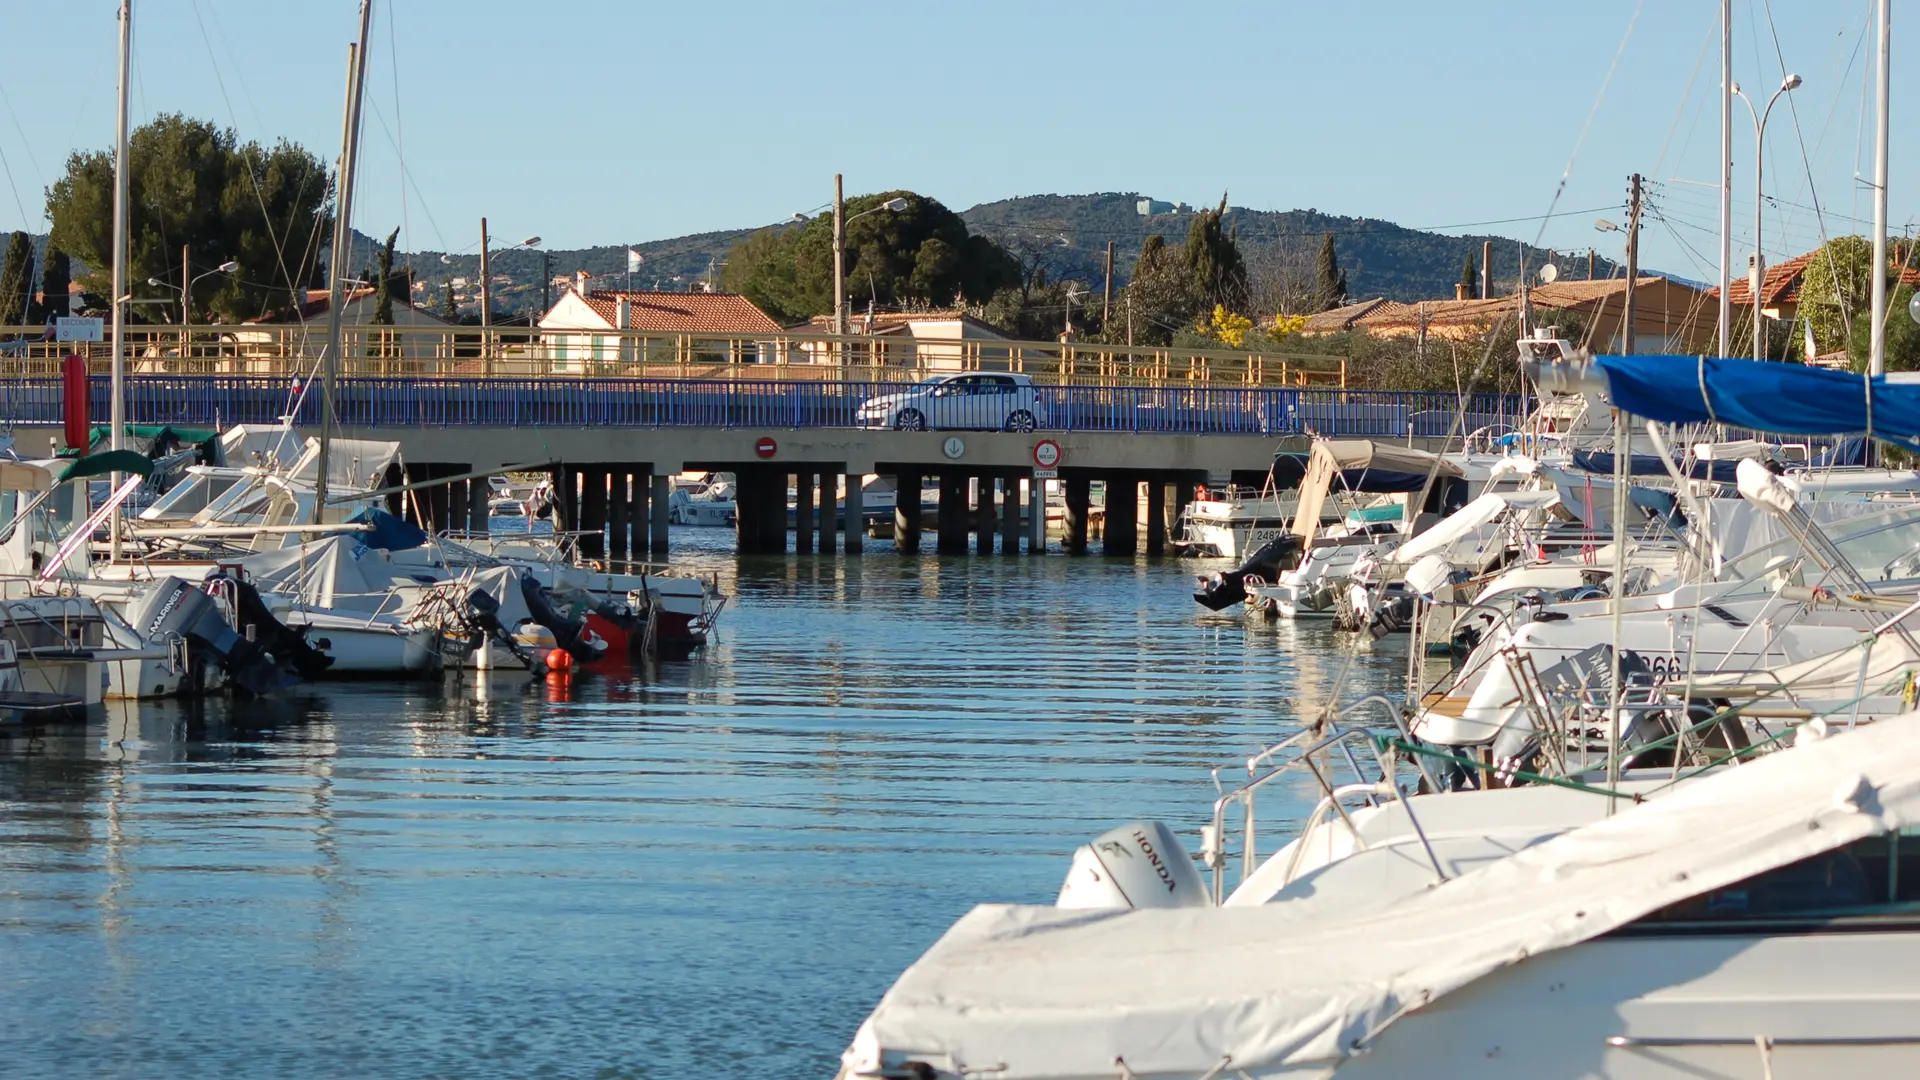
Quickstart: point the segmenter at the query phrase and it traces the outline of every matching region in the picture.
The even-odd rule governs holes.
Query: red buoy
[[[573,657],[566,649],[556,648],[549,652],[546,658],[546,664],[551,673],[569,673],[573,666]]]

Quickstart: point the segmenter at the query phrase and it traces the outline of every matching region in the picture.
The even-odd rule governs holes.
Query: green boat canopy
[[[219,432],[212,429],[177,427],[169,425],[149,425],[129,424],[124,426],[125,435],[130,438],[150,440],[159,440],[170,434],[180,444],[198,444],[210,442],[219,437]],[[97,445],[110,435],[110,428],[104,425],[97,425],[92,428],[91,437],[93,444]]]
[[[104,475],[117,472],[136,474],[146,478],[152,475],[152,463],[145,455],[129,450],[103,452],[82,457],[73,461],[60,476],[60,482]]]

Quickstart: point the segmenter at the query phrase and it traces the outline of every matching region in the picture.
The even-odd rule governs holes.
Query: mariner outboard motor
[[[1199,579],[1199,586],[1193,595],[1196,602],[1215,612],[1244,601],[1247,595],[1245,581],[1251,575],[1258,575],[1268,581],[1274,580],[1280,573],[1294,565],[1302,548],[1301,537],[1292,533],[1285,533],[1268,541],[1259,547],[1238,566],[1232,570]]]
[[[477,587],[470,590],[466,598],[468,620],[489,639],[497,643],[522,662],[536,677],[546,673],[545,661],[532,649],[518,641],[499,619],[500,602],[490,593]]]
[[[520,580],[521,593],[530,616],[534,622],[552,632],[556,645],[566,650],[577,662],[586,663],[599,659],[603,655],[605,644],[594,645],[597,638],[589,629],[584,619],[569,619],[562,616],[551,605],[546,590],[531,573],[522,573]]]
[[[194,651],[212,656],[234,686],[257,696],[283,689],[299,681],[294,671],[280,662],[261,642],[249,640],[231,627],[210,596],[183,579],[170,577],[163,579],[151,598],[137,613],[138,629],[149,641],[175,635],[185,638]]]
[[[332,666],[334,659],[307,643],[303,632],[294,630],[280,622],[266,606],[257,589],[249,583],[225,574],[209,575],[208,584],[218,582],[231,589],[241,625],[253,627],[252,640],[284,664],[290,665],[302,679],[313,680]]]

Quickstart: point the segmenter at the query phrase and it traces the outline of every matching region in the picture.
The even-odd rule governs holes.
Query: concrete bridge
[[[896,538],[905,550],[920,547],[922,478],[938,477],[936,550],[1015,553],[1045,550],[1043,486],[1034,482],[1036,446],[1052,441],[1066,505],[1065,551],[1088,551],[1091,485],[1102,481],[1108,490],[1103,550],[1109,554],[1160,553],[1197,483],[1257,483],[1277,449],[1303,446],[1315,435],[1436,443],[1450,431],[1462,402],[1454,395],[1279,387],[1056,385],[1034,388],[1032,431],[975,430],[1003,423],[1002,412],[951,415],[947,431],[862,426],[860,404],[902,389],[900,382],[762,380],[352,377],[339,380],[334,402],[338,435],[402,442],[410,483],[512,469],[551,472],[567,526],[584,531],[583,553],[616,559],[666,551],[670,476],[685,469],[728,471],[737,475],[737,530],[742,553],[787,551],[789,486],[796,494],[794,549],[857,552],[863,547],[861,476],[887,474],[897,482]],[[204,427],[291,420],[298,431],[317,435],[321,416],[315,386],[280,376],[138,375],[127,378],[129,422]],[[59,437],[62,392],[56,379],[0,379],[0,404],[24,453],[46,452]],[[433,526],[486,530],[488,486],[476,477],[424,488],[419,500]],[[1527,403],[1502,395],[1474,395],[1466,403],[1466,429],[1517,423]],[[105,380],[94,380],[92,416],[108,415]],[[845,514],[834,510],[844,488]]]

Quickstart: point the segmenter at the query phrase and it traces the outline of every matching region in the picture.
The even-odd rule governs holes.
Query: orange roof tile
[[[629,327],[634,330],[670,333],[754,334],[780,332],[782,326],[742,295],[723,293],[694,293],[657,291],[593,290],[581,299],[611,326],[618,326],[618,301],[625,297],[630,303]]]

